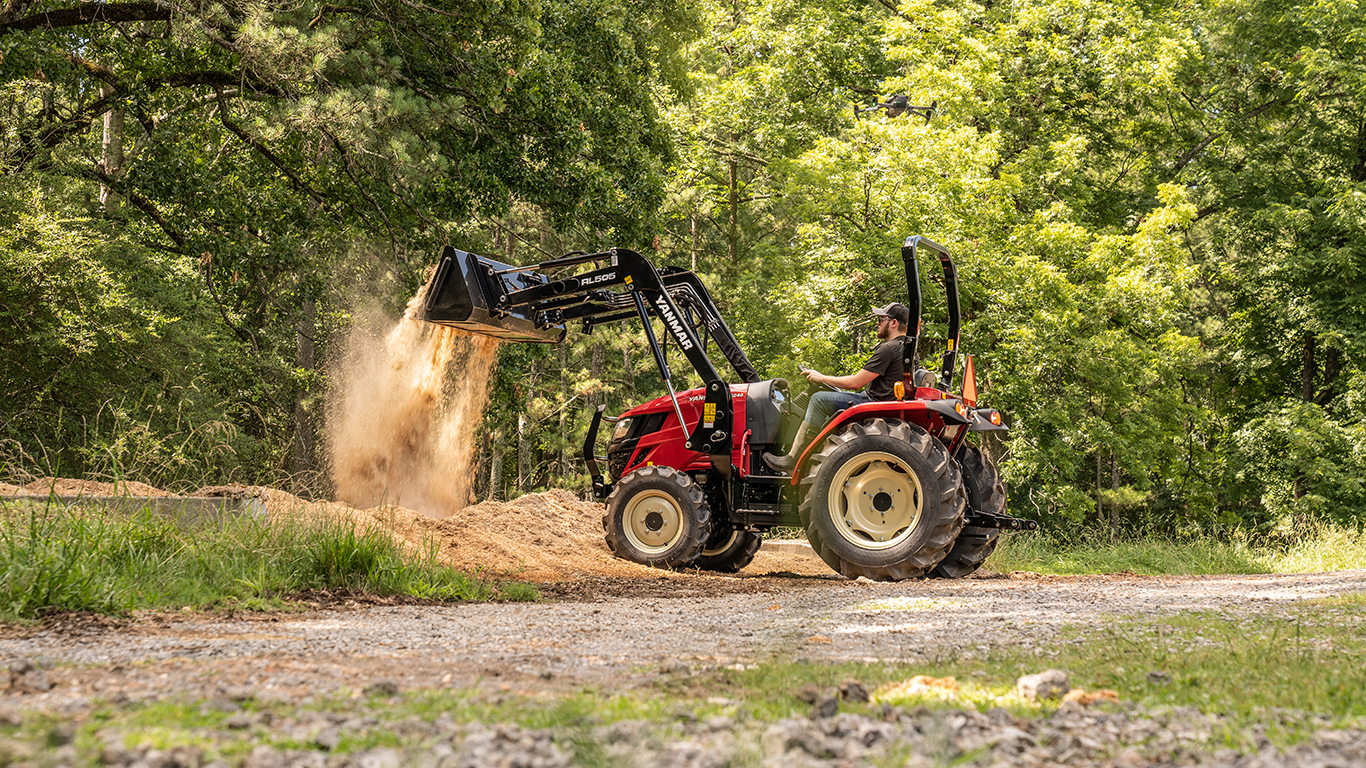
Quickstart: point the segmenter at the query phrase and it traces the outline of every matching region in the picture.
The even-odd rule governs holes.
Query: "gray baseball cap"
[[[909,326],[909,309],[903,304],[894,302],[882,307],[873,309],[872,314],[876,316],[887,316],[904,326]]]

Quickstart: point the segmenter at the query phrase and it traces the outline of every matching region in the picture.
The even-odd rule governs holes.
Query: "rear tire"
[[[617,557],[652,567],[675,569],[691,565],[701,552],[709,534],[710,511],[699,487],[686,474],[666,466],[647,466],[627,474],[618,481],[607,500],[603,521],[607,545]]]
[[[798,511],[812,547],[831,568],[848,577],[885,581],[924,577],[947,556],[963,525],[966,496],[957,464],[951,459],[945,446],[921,428],[905,421],[878,419],[846,425],[828,439],[813,457],[801,482],[804,496]]]
[[[994,514],[1005,514],[1007,503],[1006,488],[994,463],[975,445],[963,445],[957,458],[967,493],[969,509]],[[1001,533],[1000,529],[965,526],[948,555],[930,574],[933,578],[963,578],[978,570],[996,549]]]
[[[730,523],[718,520],[712,523],[712,533],[700,554],[693,564],[702,569],[724,573],[736,573],[751,563],[761,544],[760,536],[753,531],[737,528]]]

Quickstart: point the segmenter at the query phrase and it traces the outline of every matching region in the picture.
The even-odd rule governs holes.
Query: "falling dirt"
[[[329,397],[329,456],[336,497],[359,508],[392,503],[436,517],[448,517],[471,502],[471,461],[499,341],[424,322],[419,318],[426,291],[425,286],[409,303],[397,325],[363,317],[354,326],[340,364],[332,371],[333,388]]]

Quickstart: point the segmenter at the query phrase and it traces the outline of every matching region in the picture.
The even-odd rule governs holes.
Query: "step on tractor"
[[[816,385],[795,394],[784,379],[761,379],[699,278],[689,270],[656,266],[637,252],[622,247],[596,253],[578,252],[530,266],[511,265],[447,247],[427,286],[424,320],[514,342],[559,343],[573,322],[584,332],[623,321],[640,322],[667,394],[611,418],[600,405],[593,411],[583,451],[595,498],[606,505],[603,521],[608,546],[620,558],[655,567],[737,572],[751,562],[766,530],[801,526],[815,552],[832,568],[847,577],[892,580],[926,577],[960,578],[977,570],[996,547],[1001,531],[1035,530],[1036,523],[1006,514],[1006,488],[990,456],[966,439],[970,433],[1007,430],[998,411],[979,404],[971,356],[964,359],[961,391],[953,393],[960,352],[960,321],[956,270],[947,249],[922,236],[911,236],[902,245],[910,323],[902,344],[904,379],[895,386],[896,399],[856,404],[836,414],[807,444],[788,473],[769,465],[763,454],[787,454]],[[925,251],[938,256],[947,293],[948,339],[937,373],[921,367],[917,351],[922,329],[919,257]],[[674,345],[702,380],[702,387],[677,392],[666,354]],[[726,381],[707,352],[712,342],[739,381]],[[604,456],[596,451],[602,424],[612,426]]]

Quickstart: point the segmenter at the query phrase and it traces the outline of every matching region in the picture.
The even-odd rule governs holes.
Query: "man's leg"
[[[790,470],[801,453],[808,435],[813,436],[819,432],[837,412],[858,403],[867,402],[868,398],[861,393],[836,391],[823,391],[813,394],[810,398],[805,416],[794,438],[791,448],[785,457],[767,453],[763,454],[765,460],[770,466],[783,471]]]
[[[812,395],[809,401],[803,424],[809,424],[813,433],[824,427],[837,412],[862,402],[867,402],[869,398],[859,392],[831,391],[821,391]]]

